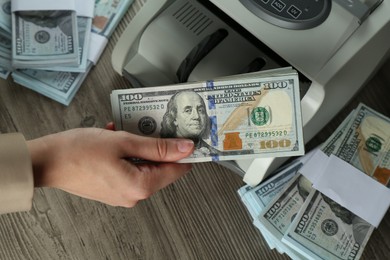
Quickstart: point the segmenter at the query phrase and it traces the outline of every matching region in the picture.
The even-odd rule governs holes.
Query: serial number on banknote
[[[123,106],[123,111],[126,112],[144,111],[149,111],[154,110],[165,109],[165,105],[163,104],[159,104],[155,105],[149,105],[135,106],[137,105],[129,106]]]
[[[254,139],[265,137],[274,137],[287,136],[289,132],[286,130],[279,130],[281,131],[276,131],[258,132],[250,132],[245,134],[246,139],[247,138]]]

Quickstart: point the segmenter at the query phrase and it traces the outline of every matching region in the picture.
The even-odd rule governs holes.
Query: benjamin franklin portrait
[[[181,91],[172,96],[167,105],[167,111],[165,112],[161,126],[160,136],[164,138],[187,138],[193,140],[195,144],[196,150],[193,154],[200,153],[204,156],[212,154],[218,154],[219,151],[207,144],[204,140],[210,138],[210,127],[211,125],[209,116],[207,114],[205,102],[196,92],[187,90],[185,91]]]

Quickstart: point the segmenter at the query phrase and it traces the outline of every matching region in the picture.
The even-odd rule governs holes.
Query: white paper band
[[[94,17],[94,13],[95,1],[93,0],[76,0],[75,7],[76,5],[76,12],[78,16],[90,17],[92,18]]]
[[[44,10],[76,10],[75,1],[76,0],[41,0],[37,1],[27,0],[12,0],[12,2],[11,6],[12,12],[19,11],[23,11]]]
[[[325,153],[318,149],[314,153],[312,157],[304,164],[300,170],[300,173],[306,177],[310,182],[314,184],[315,183],[317,178],[322,172],[326,166],[329,158]]]
[[[322,153],[323,156],[316,154],[311,158],[311,167],[308,162],[300,171],[305,177],[313,179],[313,187],[333,200],[374,226],[377,227],[390,206],[390,189],[378,182],[374,179],[359,170],[348,163],[333,155],[329,157]],[[319,173],[314,178],[307,173],[315,172]],[[318,172],[322,167],[322,171]]]
[[[108,39],[103,36],[100,35],[95,33],[91,33],[90,44],[88,56],[88,59],[96,65],[96,64],[98,61],[108,42]]]

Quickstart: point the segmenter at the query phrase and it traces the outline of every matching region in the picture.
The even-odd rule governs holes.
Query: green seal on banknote
[[[255,125],[260,126],[266,125],[270,119],[270,114],[268,110],[264,107],[257,107],[253,109],[251,113],[251,120]]]
[[[368,138],[365,143],[367,148],[369,152],[377,152],[381,150],[382,148],[382,144],[379,138],[380,137],[373,136]]]

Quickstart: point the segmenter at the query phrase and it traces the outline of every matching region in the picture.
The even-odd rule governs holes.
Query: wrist
[[[50,186],[49,163],[49,159],[51,155],[50,149],[50,145],[45,142],[43,138],[36,139],[27,141],[27,145],[30,153],[33,171],[34,185],[36,187],[41,187]]]

